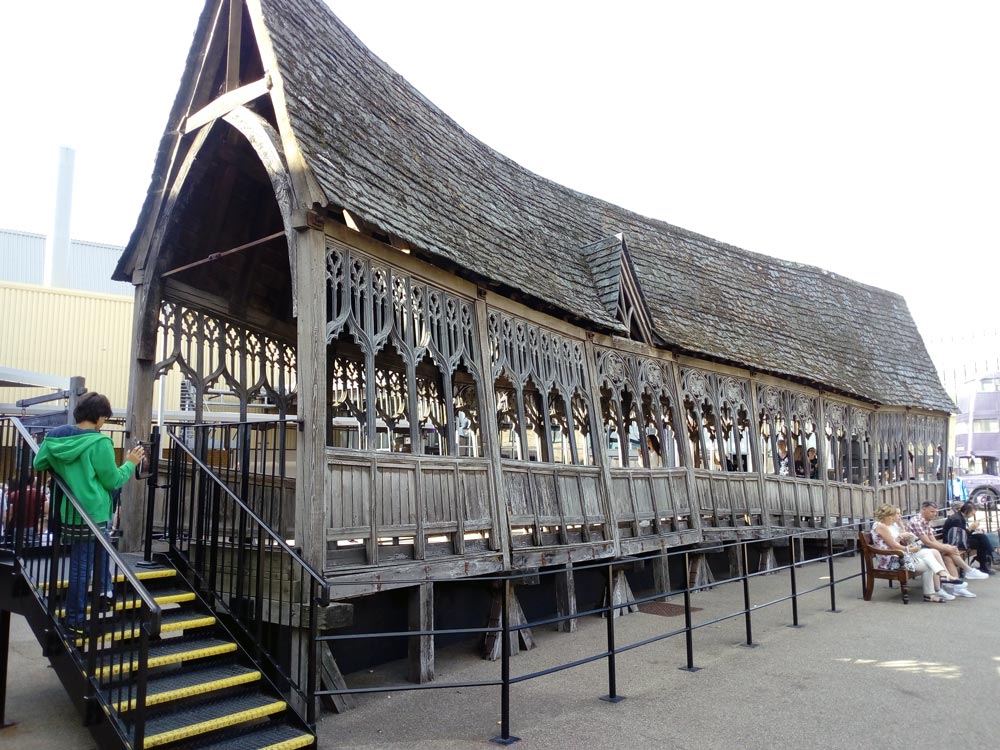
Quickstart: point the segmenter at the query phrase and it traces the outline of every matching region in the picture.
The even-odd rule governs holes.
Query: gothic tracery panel
[[[487,321],[491,371],[497,403],[497,419],[502,457],[525,461],[537,461],[570,464],[592,464],[594,460],[592,417],[583,343],[501,311],[490,310]]]
[[[156,378],[176,367],[182,372],[194,394],[195,413],[202,413],[210,389],[222,389],[238,399],[237,407],[243,418],[254,403],[266,399],[275,409],[279,417],[284,417],[293,409],[296,383],[296,353],[293,345],[262,332],[238,325],[222,318],[175,302],[164,300],[161,304],[158,326],[160,358],[153,368]]]
[[[331,437],[332,444],[365,449],[445,455],[481,456],[481,411],[482,373],[473,302],[435,287],[339,243],[328,242],[326,260],[327,292],[326,334],[331,372],[331,406],[334,431],[351,432],[354,436]]]
[[[823,464],[821,450],[823,446],[817,437],[818,403],[816,398],[808,394],[784,389],[768,384],[759,384],[757,388],[759,433],[765,472],[785,476],[795,476],[800,478],[821,479]]]
[[[681,369],[681,394],[685,424],[695,467],[720,471],[754,472],[758,463],[748,381],[733,376],[686,367]]]
[[[602,395],[602,440],[612,466],[646,467],[653,469],[681,466],[676,434],[675,413],[676,400],[670,363],[615,350],[596,347],[597,373]]]

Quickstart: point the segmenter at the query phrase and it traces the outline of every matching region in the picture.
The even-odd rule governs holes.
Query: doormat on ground
[[[639,611],[644,613],[669,617],[676,616],[680,616],[684,614],[684,606],[665,602],[647,602],[639,605]],[[700,611],[702,608],[695,607],[691,607],[691,612]]]

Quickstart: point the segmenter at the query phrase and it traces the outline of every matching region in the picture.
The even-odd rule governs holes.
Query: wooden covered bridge
[[[781,529],[834,528],[865,518],[884,500],[912,510],[925,498],[943,498],[948,416],[952,408],[902,297],[828,272],[748,252],[570,190],[522,168],[463,130],[372,53],[318,0],[209,0],[160,146],[148,196],[115,276],[137,287],[128,428],[135,434],[149,434],[158,377],[175,367],[185,374],[196,422],[209,425],[192,446],[225,476],[266,442],[274,448],[258,465],[270,478],[267,509],[254,476],[230,483],[346,598],[427,581],[647,554],[722,538],[767,538]],[[212,431],[211,402],[224,391],[249,426],[234,440]],[[126,498],[127,539],[139,543],[144,495]]]

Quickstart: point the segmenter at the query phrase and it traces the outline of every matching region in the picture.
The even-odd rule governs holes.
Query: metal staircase
[[[290,551],[237,512],[242,502],[233,496],[225,524],[214,524],[214,534],[194,534],[175,504],[170,515],[174,534],[166,553],[153,556],[121,554],[88,518],[88,532],[70,537],[57,522],[59,504],[77,504],[57,477],[33,476],[29,469],[37,444],[16,419],[0,420],[0,472],[16,478],[21,498],[29,488],[42,492],[51,487],[52,498],[35,518],[19,516],[8,523],[0,548],[0,609],[24,614],[50,662],[101,748],[237,748],[240,750],[315,748],[315,659],[291,659],[292,654],[273,654],[267,649],[282,639],[288,641],[294,610],[297,626],[307,619],[309,608],[274,599],[262,587],[265,570],[243,562],[257,590],[234,589],[229,577],[207,568],[199,560],[211,559],[217,567],[229,554],[273,563]],[[71,544],[95,543],[97,563],[88,593],[84,633],[73,633],[64,622]],[[321,604],[322,586],[301,586],[301,573],[293,566],[286,578],[286,588],[307,589],[308,603]],[[173,467],[179,486],[201,470],[197,466]],[[315,653],[315,614],[301,653]],[[196,479],[203,487],[217,487],[210,495],[218,503],[222,485],[213,485],[206,475]],[[240,519],[238,545],[224,527],[233,519]],[[113,597],[106,598],[101,562],[106,560]],[[194,511],[198,498],[186,498],[184,511]],[[287,582],[298,577],[299,586],[288,587]],[[289,614],[283,631],[280,613]]]

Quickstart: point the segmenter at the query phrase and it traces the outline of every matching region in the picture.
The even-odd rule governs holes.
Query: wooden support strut
[[[172,269],[161,274],[161,278],[165,278],[197,266],[216,261],[222,258],[260,245],[286,235],[283,230],[278,232],[231,249],[226,251],[213,253],[206,257],[197,261]]]
[[[535,644],[532,633],[530,628],[522,628],[516,631],[511,630],[509,639],[510,643],[510,655],[517,655],[521,649],[528,650],[534,648]],[[500,658],[503,641],[503,632],[490,632],[485,635],[483,652],[484,658],[494,662]],[[510,628],[527,624],[526,619],[512,585],[508,602],[508,622]],[[501,624],[501,614],[503,598],[501,590],[497,589],[493,594],[492,604],[487,628],[499,628]]]
[[[627,604],[627,602],[634,602],[634,596],[629,584],[624,570],[617,570],[615,572],[611,606],[613,606],[613,617],[615,618],[640,611],[638,605],[634,603]],[[608,605],[607,598],[607,594],[605,594],[605,605]]]
[[[338,690],[347,689],[347,684],[328,646],[324,643],[321,647],[321,683],[327,689]],[[343,713],[357,706],[353,696],[349,694],[339,694],[337,695],[322,695],[323,705],[337,713]]]
[[[690,556],[690,569],[688,572],[688,584],[690,588],[695,588],[703,586],[711,588],[708,584],[713,584],[715,580],[708,562],[706,553],[695,553]]]

